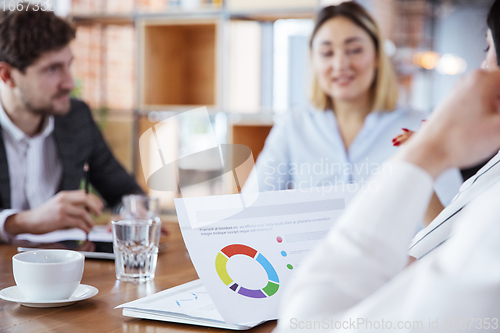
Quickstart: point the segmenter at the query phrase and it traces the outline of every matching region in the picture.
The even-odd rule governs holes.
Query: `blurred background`
[[[77,85],[74,95],[86,101],[92,108],[106,139],[117,157],[146,190],[143,169],[151,167],[140,159],[138,145],[139,136],[154,124],[181,111],[207,105],[218,143],[243,143],[252,149],[255,159],[258,155],[273,124],[281,115],[307,103],[310,77],[308,44],[315,14],[322,6],[344,2],[331,0],[54,0],[57,15],[70,18],[77,27],[77,37],[72,46],[75,58],[73,69]],[[390,56],[397,72],[400,85],[400,105],[430,112],[464,73],[479,67],[485,55],[486,15],[492,0],[359,0],[378,20],[386,38],[385,49]],[[174,156],[185,150],[194,151],[210,133],[206,126],[182,118],[172,127],[167,142],[162,143],[164,151]],[[216,181],[202,184],[191,194],[200,196],[237,192],[233,182]],[[192,177],[213,171],[209,165],[178,165],[179,176]],[[173,199],[179,193],[150,191],[152,195],[160,196],[165,213],[173,209]]]

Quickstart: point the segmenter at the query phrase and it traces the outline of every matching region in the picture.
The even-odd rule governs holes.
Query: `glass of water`
[[[159,241],[161,229],[161,221],[154,219],[126,219],[119,221],[112,221],[113,243],[115,259],[116,278],[122,281],[143,282],[154,279],[157,261]]]
[[[159,215],[160,211],[159,199],[145,195],[127,195],[122,198],[123,206],[120,213],[124,219],[128,219],[155,220],[160,221]]]

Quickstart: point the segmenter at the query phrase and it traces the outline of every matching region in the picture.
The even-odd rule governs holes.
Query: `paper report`
[[[334,188],[314,188],[307,190],[293,190],[180,199],[175,200],[179,222],[185,243],[197,272],[203,284],[224,320],[230,324],[239,324],[263,321],[277,318],[280,299],[284,288],[305,257],[326,235],[355,193]]]

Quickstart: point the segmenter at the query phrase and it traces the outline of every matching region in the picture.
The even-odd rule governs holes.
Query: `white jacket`
[[[294,280],[290,281],[283,299],[277,332],[359,331],[368,332],[438,332],[479,331],[481,326],[487,332],[499,331],[500,307],[500,188],[500,182],[484,188],[458,214],[451,228],[453,237],[420,260],[408,267],[407,250],[418,222],[423,217],[432,193],[432,179],[425,171],[409,163],[393,163],[393,175],[379,175],[380,192],[359,193],[327,237],[305,261]]]

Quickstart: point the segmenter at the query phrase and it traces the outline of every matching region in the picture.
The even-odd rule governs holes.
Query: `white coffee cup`
[[[67,250],[35,250],[17,254],[13,256],[13,268],[14,278],[19,289],[26,299],[34,301],[60,300],[67,299],[72,295],[80,283],[83,274],[84,266],[84,256],[78,252]]]

